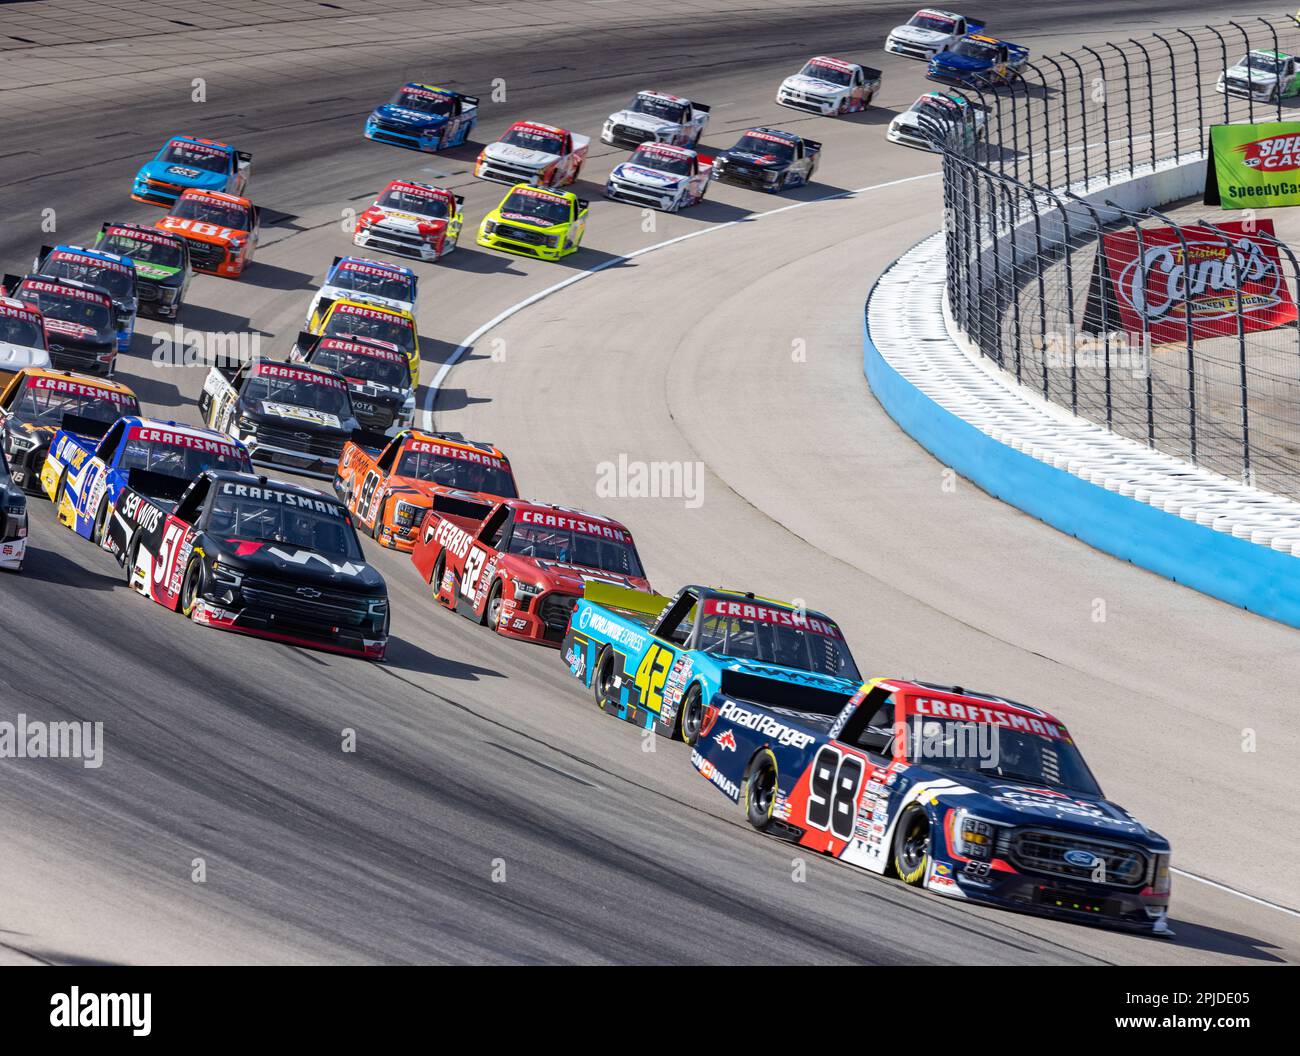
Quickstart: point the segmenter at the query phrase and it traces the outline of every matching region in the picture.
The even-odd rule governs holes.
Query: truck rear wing
[[[720,692],[728,696],[761,705],[821,716],[838,716],[855,692],[834,690],[724,669],[720,679]]]
[[[248,166],[251,162],[251,152],[235,150],[235,152],[238,163],[240,167]]]
[[[609,608],[644,614],[650,616],[658,616],[671,599],[656,594],[618,586],[614,584],[588,580],[584,583],[583,596],[584,600]]]
[[[70,412],[65,412],[61,420],[61,429],[65,432],[76,434],[88,438],[99,439],[105,435],[111,424],[98,419],[83,416]]]
[[[461,94],[459,97],[463,108],[466,107],[475,108],[478,106],[480,101],[479,97]]]
[[[387,446],[391,438],[382,433],[359,428],[352,432],[350,440],[372,457],[377,457]]]
[[[476,499],[462,493],[456,494],[436,493],[432,501],[432,510],[436,513],[477,522],[481,522],[492,509],[492,504],[488,501]]]
[[[980,34],[984,32],[987,23],[981,19],[973,19],[967,16],[966,21],[966,30],[967,34]]]
[[[129,470],[127,483],[130,488],[149,499],[162,504],[174,506],[191,484],[190,480],[159,473],[136,467]]]
[[[694,111],[707,114],[711,113],[711,106],[708,104],[704,104],[693,101],[691,101],[691,106]]]
[[[819,153],[822,148],[821,142],[804,139],[803,143],[805,151],[805,156],[813,154]]]
[[[881,70],[863,66],[862,68],[865,79],[870,82],[871,81],[880,82],[884,76]]]

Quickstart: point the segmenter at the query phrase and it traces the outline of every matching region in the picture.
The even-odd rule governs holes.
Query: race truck
[[[0,385],[5,384],[18,372],[28,367],[50,367],[50,358],[42,314],[36,306],[13,297],[6,296],[4,287],[0,287]]]
[[[300,341],[291,354],[291,361],[334,371],[345,377],[351,396],[353,412],[362,430],[392,437],[410,425],[415,411],[415,392],[412,386],[408,357],[394,346],[367,340],[358,341],[324,336],[311,336],[309,341]]]
[[[428,262],[437,261],[456,248],[463,221],[462,205],[463,197],[443,188],[404,180],[393,180],[372,204],[357,218],[353,239],[354,245],[415,257]]]
[[[888,35],[885,46],[885,51],[929,62],[937,54],[948,50],[966,35],[982,33],[985,27],[984,23],[947,11],[936,9],[921,9],[904,25],[896,27]]]
[[[129,481],[136,490],[161,500],[173,492],[177,481],[188,481],[207,468],[252,471],[248,453],[242,444],[211,430],[132,415],[121,417],[98,440],[74,430],[61,429],[55,435],[41,471],[41,487],[55,505],[58,521],[82,536],[107,549],[105,530],[111,508],[119,499],[123,488]]]
[[[755,829],[878,874],[893,872],[905,882],[945,896],[1088,923],[1166,935],[1170,889],[1170,844],[1120,807],[1107,801],[1064,725],[1044,711],[992,695],[923,682],[878,678],[865,683],[848,701],[776,701],[748,692],[750,686],[725,686],[705,712],[692,762],[699,773],[741,808]]]
[[[629,160],[616,166],[612,171],[605,188],[605,196],[610,199],[672,212],[697,204],[704,199],[712,174],[712,159],[690,148],[647,142],[638,147]]]
[[[110,223],[103,224],[94,246],[98,250],[118,254],[131,260],[135,268],[139,314],[165,320],[177,319],[191,279],[188,245],[182,237],[133,223]]]
[[[260,210],[247,199],[218,192],[187,190],[180,197],[169,214],[156,222],[155,229],[180,236],[186,241],[191,266],[194,270],[237,279],[252,262],[258,242],[260,229]]]
[[[295,350],[300,354],[304,353],[312,338],[318,335],[383,344],[397,349],[407,358],[412,389],[419,385],[420,349],[415,320],[411,312],[352,299],[330,300],[321,296],[317,301],[315,311],[309,319],[307,328],[299,333]]]
[[[954,90],[947,92],[928,92],[920,96],[909,109],[893,117],[887,130],[887,139],[892,142],[940,153],[944,144],[956,149],[968,149],[987,134],[988,112],[984,106]]]
[[[129,587],[201,625],[377,661],[384,659],[391,617],[384,578],[366,562],[348,513],[331,497],[302,486],[240,472],[208,470],[182,483],[163,502],[128,483],[115,506],[108,533],[110,549],[124,566]]]
[[[927,79],[968,87],[982,87],[1008,84],[1021,74],[1030,54],[1027,48],[980,34],[973,34],[965,36],[949,49],[931,58],[927,72]]]
[[[586,227],[589,203],[571,191],[563,192],[536,188],[521,183],[512,188],[497,207],[486,215],[480,225],[476,241],[480,246],[554,262],[578,250]]]
[[[696,744],[706,712],[724,694],[746,692],[754,699],[787,704],[844,705],[862,681],[838,625],[823,614],[743,592],[688,585],[671,598],[621,589],[597,582],[588,584],[572,615],[563,643],[563,658],[571,673],[593,692],[597,705],[607,713],[665,737]]]
[[[33,267],[33,273],[53,278],[69,279],[104,290],[112,299],[118,353],[129,352],[138,313],[139,301],[135,267],[132,259],[114,253],[72,245],[41,246]]]
[[[111,296],[103,288],[75,280],[32,275],[21,278],[8,274],[3,278],[3,286],[13,298],[36,310],[42,322],[49,365],[62,369],[78,370],[111,376],[114,369],[118,344],[115,310]]]
[[[389,102],[374,109],[365,122],[364,133],[366,138],[426,152],[433,152],[464,144],[475,125],[478,114],[478,98],[440,87],[411,81],[398,89]]]
[[[27,367],[14,376],[0,391],[0,440],[8,457],[14,483],[32,493],[38,493],[41,471],[52,440],[60,429],[96,442],[119,417],[137,415],[140,411],[138,400],[131,389],[117,382],[69,372]]]
[[[0,450],[0,569],[21,572],[24,562],[28,531],[27,503],[23,490],[11,476],[5,451]]]
[[[405,267],[360,257],[335,256],[322,285],[313,299],[307,313],[305,323],[309,326],[313,317],[318,315],[322,301],[349,300],[414,313],[418,281],[413,271]]]
[[[1300,65],[1294,57],[1282,52],[1259,50],[1252,50],[1242,57],[1237,64],[1220,74],[1216,86],[1218,92],[1275,104],[1282,99],[1300,95]]]
[[[522,121],[514,124],[499,140],[484,147],[476,162],[475,175],[479,178],[513,185],[523,183],[533,186],[559,188],[575,182],[586,159],[589,146],[589,138],[560,128],[534,122]]]
[[[776,101],[781,105],[820,115],[839,115],[866,110],[880,86],[882,77],[881,71],[831,57],[817,56],[807,61],[798,73],[785,79],[778,90]]]
[[[784,131],[761,127],[747,130],[734,147],[716,156],[713,165],[713,179],[771,193],[810,183],[819,161],[821,144]]]
[[[508,637],[559,647],[565,635],[571,613],[587,583],[597,581],[637,590],[650,590],[630,532],[617,521],[571,509],[512,498],[492,505],[465,493],[435,494],[412,551],[412,561],[439,603]]]
[[[347,380],[336,371],[297,363],[258,358],[236,366],[212,365],[199,400],[200,413],[207,425],[238,440],[257,462],[269,463],[311,476],[332,478],[344,445],[360,428],[352,407]]]
[[[188,189],[242,196],[247,187],[252,155],[217,141],[187,136],[175,136],[162,147],[156,157],[141,167],[134,180],[131,197],[137,201],[162,206],[171,206]]]
[[[656,91],[642,91],[637,94],[628,108],[609,115],[602,128],[601,139],[604,143],[634,149],[647,141],[686,147],[698,144],[710,117],[710,107],[678,96]]]
[[[439,433],[433,434],[404,430],[380,450],[353,441],[344,446],[333,488],[361,527],[385,547],[405,552],[413,550],[416,534],[436,495],[457,492],[463,500],[481,500],[483,512],[496,500],[518,497],[517,487],[506,455],[493,445],[465,440],[460,434]]]

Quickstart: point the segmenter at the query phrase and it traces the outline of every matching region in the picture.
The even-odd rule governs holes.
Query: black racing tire
[[[195,606],[202,596],[204,569],[200,559],[192,557],[186,568],[178,601],[179,611],[188,618],[192,618]]]
[[[837,112],[837,116],[842,116],[847,113],[848,105],[847,99],[842,99],[839,104]]]
[[[439,601],[440,586],[445,573],[445,553],[440,553],[435,562],[430,581],[431,590],[435,601]]]
[[[678,727],[681,739],[685,744],[695,746],[699,739],[704,717],[704,706],[700,686],[696,683],[688,689],[681,702],[678,718]]]
[[[594,699],[598,708],[604,711],[607,701],[611,702],[615,700],[614,673],[614,651],[608,646],[604,646],[600,652],[593,669],[591,685]]]
[[[778,772],[775,757],[770,749],[763,748],[751,761],[744,783],[743,804],[748,822],[759,831],[766,831],[772,824],[776,797]]]
[[[66,466],[62,471],[59,478],[54,495],[54,500],[55,514],[57,519],[59,507],[64,497],[68,475],[68,470]]]
[[[105,532],[107,527],[108,505],[107,496],[101,500],[92,530],[91,541],[98,546],[102,546]]]
[[[909,885],[920,886],[924,884],[931,860],[930,853],[931,828],[929,818],[923,807],[913,804],[906,808],[899,820],[893,844],[892,863],[899,878]]]
[[[503,586],[501,580],[497,578],[494,582],[485,605],[482,619],[484,624],[493,629],[498,628],[500,612],[503,604]]]
[[[1280,101],[1280,86],[1275,85],[1270,94],[1268,101],[1269,105],[1277,105]]]
[[[137,537],[133,535],[127,542],[125,547],[124,578],[129,589],[132,585],[132,578],[134,568],[138,554],[139,546],[139,542]]]

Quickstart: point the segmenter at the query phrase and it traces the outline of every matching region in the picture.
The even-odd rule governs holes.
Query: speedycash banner
[[[1240,309],[1244,332],[1268,330],[1296,322],[1297,308],[1284,277],[1271,221],[1263,218],[1252,223],[1232,222],[1209,228],[1197,226],[1141,228],[1140,236],[1131,228],[1108,232],[1101,240],[1086,313],[1087,325],[1144,336],[1151,344],[1185,341],[1190,320],[1193,340],[1237,333],[1237,314]]]
[[[1251,124],[1230,124],[1211,127],[1211,154],[1206,174],[1205,205],[1219,205],[1226,210],[1300,205],[1300,121]]]

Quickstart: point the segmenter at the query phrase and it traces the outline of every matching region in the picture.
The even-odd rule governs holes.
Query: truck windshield
[[[361,561],[363,557],[354,530],[338,509],[328,512],[291,504],[219,493],[213,500],[206,525],[207,531],[219,537],[310,550],[338,561]]]
[[[682,176],[691,175],[691,160],[689,156],[670,151],[651,145],[643,145],[636,150],[630,159],[630,163],[661,172]]]
[[[28,378],[24,387],[8,410],[20,422],[37,425],[58,425],[66,413],[110,424],[122,415],[139,414],[139,404],[133,395],[80,382],[34,376]]]
[[[661,120],[678,124],[684,124],[690,120],[689,106],[682,102],[649,95],[638,95],[630,108],[632,112],[654,117]]]
[[[182,195],[171,215],[178,218],[193,220],[239,231],[245,231],[250,229],[249,217],[244,207],[226,203],[203,197]]]
[[[801,75],[841,86],[849,86],[852,82],[852,74],[846,69],[815,61],[807,62],[800,72]]]
[[[39,318],[29,313],[16,311],[11,314],[5,309],[0,309],[0,344],[8,344],[25,348],[45,348],[46,344]]]
[[[428,450],[418,450],[422,443],[418,441],[406,449],[400,457],[395,475],[434,483],[442,486],[504,498],[516,498],[517,494],[513,478],[508,468],[485,464]]]
[[[839,628],[829,620],[770,605],[710,598],[704,604],[703,620],[700,627],[699,648],[707,652],[858,681],[860,676]]]
[[[41,274],[52,277],[64,278],[82,282],[102,288],[116,301],[132,301],[136,296],[135,274],[133,269],[106,264],[95,264],[92,259],[60,253],[55,250],[46,260],[42,267]]]
[[[644,574],[634,547],[630,544],[574,530],[544,526],[515,524],[510,539],[508,552],[535,559],[641,578]]]
[[[225,151],[205,145],[173,140],[164,149],[159,160],[166,163],[218,173],[223,173],[229,170],[229,154]]]
[[[391,101],[392,105],[426,114],[441,116],[451,116],[454,111],[454,100],[451,96],[420,89],[409,89],[403,88],[396,93]]]

